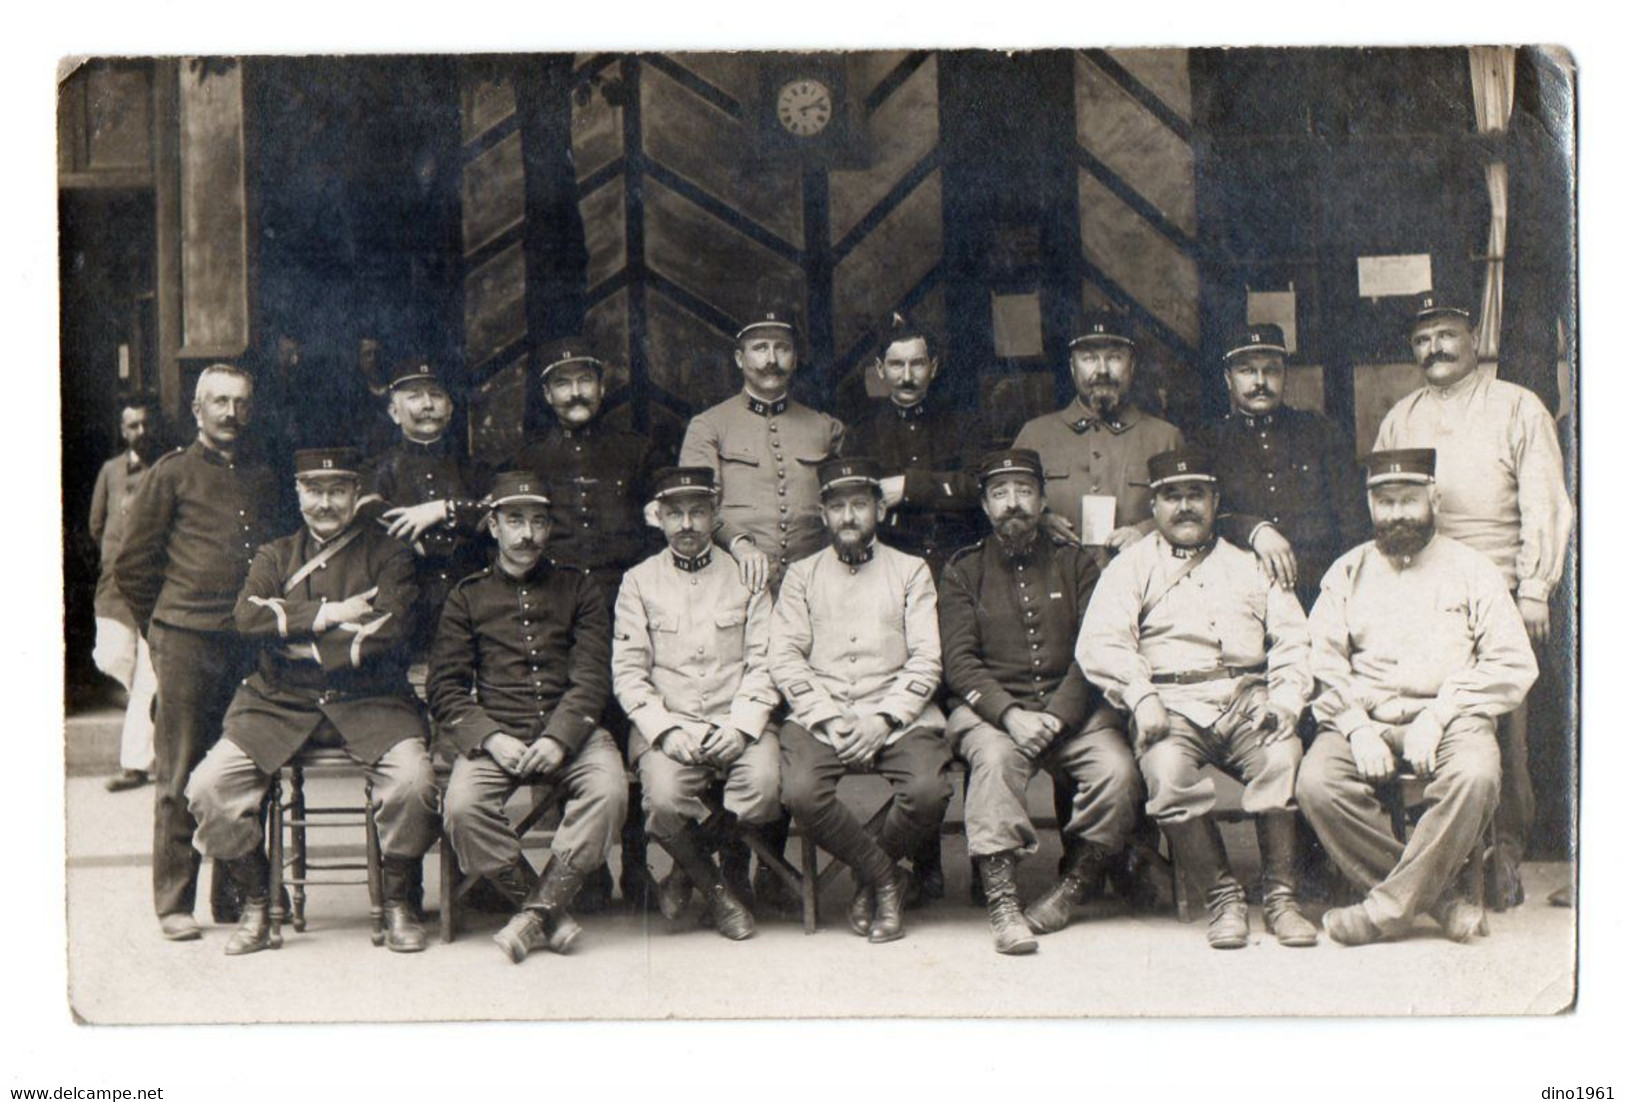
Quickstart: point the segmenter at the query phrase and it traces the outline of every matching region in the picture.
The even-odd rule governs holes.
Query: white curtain
[[[1503,275],[1507,227],[1508,170],[1504,161],[1486,164],[1485,174],[1491,217],[1485,260],[1485,275],[1479,313],[1478,352],[1481,361],[1497,360],[1502,322]],[[1468,47],[1477,130],[1483,134],[1505,134],[1510,116],[1514,87],[1514,48],[1503,46]]]

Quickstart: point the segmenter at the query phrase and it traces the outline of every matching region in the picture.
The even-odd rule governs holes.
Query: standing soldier
[[[658,474],[653,498],[670,548],[634,567],[623,580],[615,611],[613,665],[615,695],[633,723],[631,759],[639,774],[648,831],[674,856],[675,865],[659,896],[663,914],[672,921],[681,916],[692,886],[700,888],[716,930],[737,941],[754,933],[753,917],[744,897],[749,884],[727,884],[711,858],[700,827],[713,814],[705,796],[716,783],[723,786],[723,811],[739,825],[751,829],[779,819],[779,742],[771,716],[780,699],[766,665],[771,602],[765,590],[749,591],[731,560],[713,555],[712,540],[718,499],[714,471],[677,467]]]
[[[543,481],[532,472],[505,472],[495,477],[486,504],[498,552],[495,564],[464,579],[448,595],[432,653],[428,691],[440,738],[457,753],[444,797],[444,827],[461,868],[490,880],[519,911],[494,940],[516,964],[540,946],[567,953],[581,929],[568,911],[586,875],[601,865],[626,816],[627,784],[621,754],[599,720],[609,696],[610,625],[600,586],[578,569],[553,563],[544,556],[553,525]],[[539,882],[522,855],[521,841],[504,815],[504,805],[520,785],[538,780],[565,787],[564,817],[552,841],[552,859]]]
[[[154,765],[152,702],[157,688],[149,647],[136,628],[128,606],[114,579],[114,566],[123,543],[130,505],[157,452],[156,403],[150,396],[132,396],[120,404],[120,434],[125,450],[102,465],[93,489],[89,532],[100,553],[100,569],[94,599],[96,639],[93,655],[96,667],[119,682],[128,695],[120,745],[120,771],[105,782],[107,791],[120,792],[147,784]]]
[[[261,813],[272,776],[306,745],[341,748],[367,770],[379,831],[386,944],[393,952],[420,952],[426,945],[421,919],[422,857],[438,838],[435,781],[427,750],[427,726],[405,676],[416,597],[415,567],[409,552],[370,521],[356,518],[361,484],[359,451],[349,448],[299,450],[294,456],[296,485],[304,529],[260,547],[234,609],[240,635],[259,646],[258,670],[236,689],[221,737],[194,772],[185,792],[197,822],[196,845],[201,853],[225,862],[245,897],[240,925],[224,949],[231,956],[269,947],[269,876]]]
[[[1429,295],[1424,297],[1410,329],[1411,352],[1426,377],[1426,385],[1399,401],[1384,418],[1375,442],[1376,450],[1431,448],[1437,453],[1437,524],[1439,532],[1484,554],[1498,567],[1534,644],[1544,644],[1550,635],[1549,598],[1563,577],[1573,519],[1554,420],[1532,391],[1498,379],[1479,365],[1476,335],[1468,310]],[[1518,870],[1534,815],[1534,795],[1528,768],[1528,712],[1521,702],[1500,725],[1504,782],[1497,817],[1496,887],[1505,906],[1521,904],[1523,892]]]
[[[968,764],[965,818],[968,849],[981,874],[997,952],[1019,954],[1037,950],[1033,934],[1063,929],[1110,856],[1122,849],[1135,822],[1142,784],[1116,716],[1095,697],[1073,658],[1073,650],[1099,571],[1092,556],[1075,545],[1056,545],[1037,529],[1044,502],[1042,463],[1035,451],[1019,449],[990,453],[981,467],[982,504],[995,534],[953,556],[941,578],[939,611],[947,686],[961,702],[947,718],[947,741]],[[1016,861],[1037,852],[1038,838],[1024,804],[1028,782],[1036,768],[1067,775],[1075,781],[1075,794],[1062,833],[1073,841],[1069,863],[1057,883],[1023,915],[1015,883]]]
[[[839,420],[804,406],[788,395],[799,362],[789,308],[770,302],[737,334],[734,360],[745,381],[741,393],[699,414],[690,423],[680,451],[680,465],[707,467],[715,472],[721,493],[721,513],[714,540],[736,560],[743,580],[752,591],[767,588],[776,596],[788,565],[823,548],[828,540],[819,505],[818,464],[840,454],[845,429]],[[793,911],[799,904],[767,867],[758,867],[754,895],[782,911]],[[784,816],[763,834],[768,844],[782,856],[788,840],[789,818]]]
[[[1201,766],[1212,764],[1244,782],[1242,808],[1257,817],[1266,926],[1284,946],[1310,946],[1318,940],[1315,928],[1299,911],[1293,862],[1297,827],[1293,789],[1302,748],[1295,730],[1311,687],[1306,619],[1292,591],[1274,585],[1254,558],[1214,533],[1219,495],[1209,458],[1193,450],[1176,450],[1152,458],[1149,469],[1156,533],[1130,547],[1104,570],[1085,616],[1076,649],[1080,667],[1113,704],[1134,715],[1134,744],[1148,792],[1147,813],[1161,825],[1184,872],[1203,889],[1209,914],[1208,943],[1218,949],[1245,947],[1249,934],[1246,896],[1228,868],[1217,826],[1210,816],[1215,800],[1213,781],[1200,777]]]
[[[647,523],[644,514],[656,461],[652,442],[637,432],[608,425],[600,417],[604,400],[604,362],[577,336],[552,341],[537,353],[540,383],[555,420],[541,435],[525,443],[508,467],[541,474],[547,481],[552,498],[549,555],[554,562],[580,570],[600,584],[606,609],[613,610],[623,573],[659,548],[659,532]],[[641,815],[628,818],[622,840],[622,899],[640,910],[647,898],[646,843]],[[602,908],[613,890],[606,865],[584,887],[581,910],[588,912]],[[612,701],[602,720],[624,753],[628,747],[629,723]]]
[[[1401,936],[1421,913],[1430,913],[1451,938],[1461,941],[1485,932],[1482,910],[1454,892],[1454,880],[1495,812],[1502,775],[1494,721],[1519,705],[1538,673],[1526,631],[1496,563],[1464,544],[1435,531],[1435,454],[1430,448],[1375,452],[1366,460],[1374,538],[1338,559],[1327,574],[1310,620],[1313,673],[1319,687],[1312,711],[1322,726],[1301,769],[1299,788],[1304,811],[1329,853],[1365,897],[1357,904],[1325,912],[1322,923],[1331,938],[1348,946]],[[1393,779],[1400,757],[1426,782],[1426,807],[1409,841],[1395,838],[1373,786]]]
[[[824,517],[833,545],[790,566],[774,610],[768,663],[791,712],[781,729],[782,799],[812,840],[852,868],[858,882],[848,919],[854,932],[876,944],[902,938],[903,873],[896,861],[917,851],[940,827],[950,795],[941,711],[932,701],[941,675],[941,655],[935,588],[924,560],[898,552],[875,538],[884,514],[878,465],[871,459],[837,459],[818,466]],[[890,782],[893,800],[876,839],[838,798],[837,783],[848,771],[877,771]]]
[[[155,732],[153,879],[155,905],[163,936],[170,940],[194,940],[202,934],[193,917],[199,859],[192,842],[196,824],[184,801],[187,778],[216,740],[234,689],[250,668],[253,653],[237,635],[232,610],[257,548],[274,536],[280,503],[279,489],[270,468],[239,453],[239,437],[252,415],[253,379],[236,367],[215,363],[200,373],[192,407],[198,426],[198,438],[186,449],[168,454],[155,463],[131,505],[125,542],[113,570],[136,625],[150,645],[158,684]],[[217,920],[226,920],[228,878],[217,864],[211,893]]]
[[[401,438],[369,462],[365,482],[370,495],[378,497],[387,531],[410,547],[417,563],[418,601],[409,652],[412,664],[410,678],[414,687],[425,684],[427,660],[441,608],[452,585],[480,566],[480,554],[474,539],[480,517],[479,501],[486,477],[449,431],[454,403],[429,362],[418,357],[397,365],[389,385],[387,411]]]
[[[894,313],[878,337],[875,371],[889,395],[868,418],[853,426],[853,437],[846,450],[877,458],[882,472],[881,494],[887,509],[882,535],[894,548],[925,559],[937,580],[949,555],[975,540],[982,527],[974,462],[983,446],[981,429],[973,415],[928,397],[941,364],[935,338],[900,313]],[[943,893],[941,841],[937,836],[913,859],[923,895],[939,899]]]
[[[1244,327],[1233,336],[1223,364],[1232,411],[1199,435],[1205,449],[1211,456],[1230,511],[1267,519],[1291,543],[1297,562],[1296,592],[1304,609],[1312,608],[1322,575],[1334,559],[1367,536],[1368,522],[1355,475],[1354,450],[1345,432],[1324,416],[1284,405],[1286,345],[1279,326],[1261,324]]]

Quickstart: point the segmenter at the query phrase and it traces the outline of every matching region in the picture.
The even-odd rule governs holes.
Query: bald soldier
[[[1477,332],[1465,307],[1429,293],[1422,298],[1410,330],[1410,348],[1427,384],[1398,402],[1383,419],[1374,444],[1377,450],[1427,448],[1437,453],[1436,522],[1439,533],[1487,555],[1501,573],[1531,640],[1542,645],[1550,636],[1550,600],[1564,573],[1573,518],[1555,426],[1550,414],[1531,391],[1499,379],[1478,363]],[[1497,823],[1496,881],[1503,905],[1517,905],[1523,896],[1518,870],[1534,815],[1534,795],[1528,768],[1528,712],[1521,704],[1501,722],[1503,785]]]
[[[1428,448],[1374,452],[1367,460],[1367,487],[1376,536],[1338,559],[1327,573],[1310,621],[1313,671],[1318,687],[1312,710],[1321,727],[1299,774],[1299,796],[1306,816],[1340,869],[1364,895],[1358,904],[1326,911],[1322,922],[1330,938],[1349,946],[1402,937],[1422,914],[1430,914],[1450,938],[1462,941],[1487,931],[1480,907],[1460,897],[1453,884],[1496,809],[1502,776],[1494,721],[1519,705],[1536,677],[1535,659],[1516,607],[1496,564],[1479,552],[1437,531],[1436,454]],[[1395,838],[1375,786],[1391,781],[1404,768],[1425,780],[1425,809],[1408,842]]]
[[[1122,849],[1135,821],[1143,786],[1116,714],[1087,683],[1072,654],[1099,572],[1092,556],[1075,545],[1057,545],[1037,528],[1044,503],[1043,461],[1029,449],[990,452],[980,466],[981,503],[995,534],[958,552],[947,564],[940,583],[939,613],[947,684],[957,703],[948,717],[947,740],[968,765],[965,815],[968,850],[981,873],[997,952],[1015,954],[1036,951],[1034,935],[1063,929],[1108,858]],[[1064,774],[1075,781],[1075,795],[1061,818],[1062,834],[1074,842],[1061,878],[1023,914],[1015,881],[1016,862],[1037,852],[1038,837],[1024,801],[1028,782],[1037,769]]]
[[[234,611],[237,630],[259,648],[257,670],[237,688],[224,719],[223,735],[193,773],[185,793],[198,825],[195,845],[202,854],[225,862],[245,898],[240,924],[224,948],[228,956],[250,953],[269,947],[269,879],[261,813],[272,776],[306,746],[341,749],[365,768],[375,808],[382,858],[385,943],[394,952],[417,952],[426,946],[420,913],[423,855],[438,838],[435,783],[427,751],[427,724],[405,677],[417,591],[412,554],[375,524],[356,515],[361,483],[359,452],[352,448],[299,450],[294,457],[296,487],[304,528],[258,549]]]
[[[1182,869],[1202,888],[1209,914],[1208,942],[1216,949],[1243,948],[1249,940],[1248,908],[1242,887],[1232,875],[1212,812],[1216,800],[1213,783],[1199,774],[1203,765],[1213,765],[1244,782],[1242,807],[1256,817],[1262,862],[1265,925],[1284,946],[1313,946],[1318,931],[1299,911],[1293,858],[1296,839],[1295,775],[1303,752],[1295,729],[1311,688],[1307,625],[1295,595],[1273,584],[1255,558],[1214,533],[1220,494],[1210,458],[1191,448],[1153,456],[1149,470],[1155,533],[1127,549],[1107,567],[1095,589],[1078,639],[1076,657],[1086,676],[1133,719],[1134,746],[1148,793],[1146,810],[1166,834]]]
[[[698,888],[718,933],[739,941],[754,933],[748,883],[727,883],[709,852],[711,844],[701,826],[716,817],[711,836],[772,823],[779,818],[779,744],[772,714],[780,699],[767,666],[770,597],[745,586],[732,559],[715,551],[712,541],[719,492],[711,469],[676,467],[656,474],[653,496],[669,548],[634,567],[624,578],[616,605],[612,664],[616,697],[634,725],[629,756],[640,777],[648,832],[671,853],[676,864],[658,894],[663,915],[674,922],[682,917],[694,888]],[[711,789],[721,788],[721,809],[714,817]]]

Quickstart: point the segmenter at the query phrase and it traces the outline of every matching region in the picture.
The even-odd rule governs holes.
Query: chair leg
[[[364,786],[364,816],[366,836],[366,869],[372,928],[371,938],[374,946],[382,946],[385,940],[383,916],[381,851],[376,819],[374,812],[372,783],[369,779]]]
[[[268,887],[269,893],[269,946],[278,950],[282,944],[281,926],[285,918],[282,905],[282,886],[284,870],[282,790],[279,771],[272,775],[268,795],[266,840],[270,875]]]
[[[442,826],[439,847],[439,888],[440,908],[439,917],[441,938],[444,944],[450,944],[455,940],[456,920],[455,912],[456,902],[456,888],[460,878],[460,872],[447,834]]]
[[[804,832],[801,841],[802,894],[803,898],[803,919],[804,933],[810,935],[817,932],[818,924],[818,890],[817,847],[811,837]]]
[[[292,888],[291,911],[292,926],[296,932],[305,932],[306,888],[304,882],[307,876],[308,860],[306,820],[307,816],[303,769],[296,765],[290,771],[290,796],[289,803],[293,824],[290,829],[291,852],[290,857],[294,883]]]

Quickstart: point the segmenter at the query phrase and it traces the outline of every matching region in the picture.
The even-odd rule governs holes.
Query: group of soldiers
[[[422,857],[443,831],[457,862],[511,918],[494,940],[512,960],[574,946],[583,899],[608,895],[606,857],[620,839],[623,896],[650,894],[675,925],[707,924],[730,940],[751,937],[760,908],[794,904],[781,857],[792,822],[856,875],[849,926],[877,944],[903,937],[905,905],[941,892],[940,837],[955,756],[966,764],[966,836],[999,953],[1023,954],[1066,925],[1153,823],[1206,901],[1213,947],[1248,944],[1248,906],[1214,823],[1210,764],[1238,778],[1260,837],[1264,925],[1285,945],[1315,945],[1319,932],[1298,902],[1300,812],[1361,900],[1322,915],[1327,935],[1349,946],[1403,935],[1425,914],[1458,941],[1484,931],[1480,902],[1457,890],[1458,873],[1499,807],[1502,860],[1513,885],[1529,816],[1523,704],[1573,522],[1553,421],[1534,396],[1479,367],[1469,312],[1428,298],[1415,315],[1410,344],[1427,384],[1392,409],[1365,464],[1364,506],[1353,447],[1327,419],[1282,405],[1287,348],[1276,326],[1243,327],[1222,359],[1233,411],[1192,438],[1130,401],[1137,351],[1121,315],[1087,316],[1068,347],[1076,400],[1023,426],[1012,447],[990,451],[975,418],[932,398],[941,353],[931,334],[897,314],[879,337],[873,369],[889,397],[853,428],[788,396],[799,358],[789,313],[765,308],[735,336],[741,392],[693,418],[674,466],[660,467],[649,439],[603,422],[605,364],[577,339],[554,342],[532,360],[555,421],[492,474],[452,438],[452,398],[427,361],[397,367],[387,400],[400,439],[366,461],[353,447],[298,449],[291,474],[303,525],[277,533],[279,480],[239,444],[253,414],[254,378],[227,364],[205,368],[196,385],[197,440],[150,463],[133,450],[112,463],[149,467],[124,508],[120,545],[105,566],[156,672],[154,896],[163,936],[190,941],[201,856],[242,900],[230,955],[267,947],[271,905],[262,809],[273,775],[306,746],[339,747],[368,771],[382,852],[386,942],[394,951],[422,950]],[[1024,905],[1014,871],[1040,844],[1025,794],[1037,770],[1053,775],[1065,853],[1055,882]],[[562,788],[562,819],[538,874],[503,806],[526,785]],[[1394,837],[1378,791],[1403,772],[1426,781],[1426,807],[1409,839]],[[849,772],[884,776],[891,801],[869,827],[837,793]],[[648,884],[645,834],[673,859],[665,879]],[[437,780],[430,743],[451,767]]]

